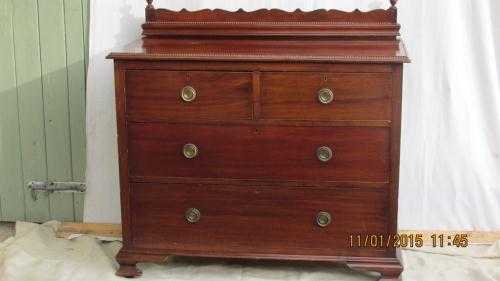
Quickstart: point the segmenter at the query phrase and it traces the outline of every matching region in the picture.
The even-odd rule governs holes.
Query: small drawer
[[[128,70],[126,74],[126,96],[127,116],[132,119],[155,120],[220,120],[251,119],[253,110],[252,103],[252,74],[243,72],[193,71]]]
[[[273,180],[312,181],[318,182],[325,181],[384,182],[388,181],[390,164],[389,153],[389,128],[380,127],[285,127],[268,125],[264,126],[163,124],[156,123],[148,124],[128,123],[129,167],[131,176],[145,178],[187,177],[192,178],[266,179]]]
[[[337,188],[333,189],[311,188],[275,188],[268,186],[252,186],[238,187],[221,184],[148,184],[144,183],[131,185],[131,218],[132,244],[134,248],[164,250],[172,254],[195,253],[216,253],[220,255],[238,253],[295,255],[342,256],[383,256],[387,254],[387,248],[353,248],[350,242],[351,235],[363,234],[378,235],[387,233],[388,217],[386,212],[388,204],[386,189],[357,189]]]
[[[267,119],[325,121],[344,120],[391,120],[391,105],[392,81],[390,73],[308,73],[287,72],[283,73],[263,73],[261,77],[262,81],[261,98],[262,104],[261,117]]]

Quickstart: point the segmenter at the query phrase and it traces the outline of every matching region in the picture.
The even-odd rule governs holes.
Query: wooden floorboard
[[[88,223],[70,223],[64,222],[61,226],[57,231],[56,236],[60,238],[69,238],[74,235],[81,234],[103,237],[117,238],[121,238],[122,234],[121,229],[121,224]]]
[[[57,233],[57,237],[62,238],[68,238],[74,235],[79,234],[93,235],[94,236],[116,238],[121,238],[121,225],[119,224],[84,223],[62,223],[62,224]],[[432,245],[433,240],[431,236],[434,234],[438,235],[443,234],[446,241],[449,235],[453,238],[456,235],[466,234],[470,244],[492,244],[500,240],[500,231],[446,231],[444,230],[428,231],[403,230],[398,233],[401,235],[413,235],[422,234],[425,245]]]

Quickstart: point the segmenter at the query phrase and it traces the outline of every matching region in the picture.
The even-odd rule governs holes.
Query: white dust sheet
[[[55,232],[60,223],[51,222],[41,225],[20,222],[16,223],[16,235],[0,244],[0,281],[61,280],[97,280],[102,281],[127,280],[113,275],[117,267],[114,257],[121,246],[120,241],[107,242],[88,236],[81,236],[71,240],[56,238]],[[377,279],[376,274],[354,272],[339,266],[317,266],[292,263],[288,264],[267,262],[217,262],[212,260],[173,258],[162,264],[143,263],[138,265],[143,271],[143,276],[135,280],[142,281],[164,280],[173,281],[182,280],[199,281],[260,281],[269,280],[302,281],[324,281],[328,280],[345,281],[368,281]],[[429,280],[450,281],[500,281],[500,241],[491,246],[483,245],[475,245],[465,249],[450,248],[437,250],[429,248],[417,250],[403,250],[403,258],[405,269],[402,280],[407,281],[425,281]]]

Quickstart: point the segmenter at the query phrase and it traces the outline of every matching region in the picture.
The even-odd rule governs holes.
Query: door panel
[[[85,169],[85,83],[86,25],[88,0],[20,1],[2,0],[0,16],[2,23],[0,33],[0,46],[2,62],[6,62],[0,73],[0,81],[4,82],[0,88],[0,104],[7,109],[0,120],[0,178],[0,219],[5,221],[22,220],[41,222],[53,219],[68,221],[81,220],[83,212],[83,197],[79,195],[54,193],[49,195],[39,194],[37,201],[33,199],[27,185],[28,181],[83,181]]]

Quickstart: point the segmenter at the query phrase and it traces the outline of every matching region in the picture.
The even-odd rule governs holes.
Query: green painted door
[[[83,195],[70,193],[43,193],[38,195],[36,201],[32,196],[26,184],[31,181],[84,181],[85,171],[85,82],[87,59],[87,44],[88,0],[0,0],[0,220],[5,221],[23,220],[41,222],[53,219],[64,221],[81,221],[83,214]]]

